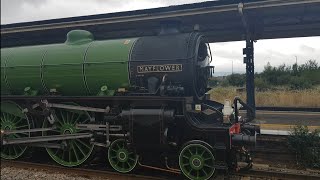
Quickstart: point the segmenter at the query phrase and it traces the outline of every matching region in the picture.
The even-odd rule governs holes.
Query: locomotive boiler
[[[7,159],[16,159],[22,156],[28,147],[43,147],[54,161],[64,166],[73,167],[85,163],[94,153],[96,149],[108,151],[106,159],[114,170],[125,173],[131,171],[137,166],[150,167],[181,174],[190,179],[208,179],[218,172],[239,169],[238,155],[244,156],[247,164],[244,168],[249,168],[252,162],[245,146],[254,144],[258,128],[247,123],[250,119],[239,119],[239,106],[251,109],[238,98],[223,104],[210,100],[208,93],[207,83],[213,72],[211,64],[211,52],[204,36],[197,32],[187,33],[162,33],[157,36],[153,36],[95,41],[91,33],[83,30],[73,30],[68,33],[65,43],[33,46],[6,48],[1,49],[1,157]]]
[[[113,96],[122,93],[152,95],[191,96],[195,95],[200,98],[204,95],[207,90],[207,80],[212,70],[210,64],[210,58],[208,48],[202,36],[197,33],[166,36],[157,36],[123,39],[100,41],[94,41],[93,36],[90,32],[81,30],[75,30],[68,33],[66,42],[62,44],[10,48],[1,50],[1,65],[2,71],[1,81],[2,89],[1,93],[20,95],[31,92],[35,95],[43,95],[53,93],[63,95],[72,95],[87,96],[98,95],[102,93]]]

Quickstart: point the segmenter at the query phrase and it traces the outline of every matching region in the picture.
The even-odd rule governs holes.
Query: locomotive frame
[[[45,96],[41,97],[23,96],[7,96],[2,98],[2,102],[14,102],[19,105],[23,104],[22,111],[28,114],[30,124],[29,129],[19,130],[7,130],[2,132],[2,145],[23,145],[41,147],[45,147],[50,155],[52,156],[52,149],[68,149],[69,143],[77,139],[91,139],[89,144],[106,148],[113,147],[113,142],[127,142],[128,149],[134,149],[135,157],[131,157],[130,166],[124,168],[120,167],[114,167],[117,162],[113,162],[109,159],[111,165],[116,170],[123,173],[130,172],[138,163],[141,165],[149,163],[148,154],[145,159],[146,152],[151,152],[152,157],[156,154],[163,158],[159,161],[163,163],[161,168],[176,172],[183,168],[180,161],[175,159],[186,149],[195,147],[212,153],[213,162],[211,171],[205,172],[204,169],[193,167],[192,171],[200,173],[199,177],[192,173],[184,172],[182,173],[192,180],[200,177],[207,180],[202,173],[208,174],[212,173],[210,177],[214,174],[216,170],[225,172],[239,168],[237,164],[237,154],[242,153],[247,156],[246,151],[242,151],[245,144],[254,144],[255,140],[254,136],[241,134],[241,125],[237,119],[234,123],[226,122],[224,124],[210,123],[202,121],[196,122],[196,118],[194,119],[188,117],[190,112],[194,115],[201,114],[208,109],[204,108],[210,106],[209,110],[216,109],[218,114],[213,115],[222,117],[220,113],[222,109],[222,104],[205,101],[211,105],[204,103],[200,104],[196,104],[192,97],[164,97],[136,96],[102,97],[98,96],[94,97],[68,96],[63,97],[59,96]],[[89,112],[91,118],[89,122],[82,124],[77,124],[72,128],[65,128],[65,132],[60,135],[47,134],[44,132],[61,131],[61,128],[52,126],[54,124],[56,115],[60,110],[64,111]],[[84,160],[76,162],[69,162],[65,160],[53,157],[56,162],[62,165],[71,167],[82,164]],[[24,133],[29,133],[29,137],[25,137],[12,139],[3,139],[6,136],[13,134],[21,134]],[[149,120],[154,122],[146,126],[140,124],[139,115],[142,115]],[[202,165],[201,156],[197,156],[193,155],[194,163]],[[118,160],[120,163],[121,155],[125,157],[129,156],[124,149],[119,154]],[[249,129],[254,135],[255,131],[255,127],[246,125],[245,129]],[[247,168],[251,167],[251,160],[249,156],[246,158]],[[41,123],[44,118],[48,125],[52,122],[51,126],[45,126]],[[194,109],[199,105],[203,107],[203,111]],[[239,102],[244,103],[240,100],[236,98],[235,103],[236,107]],[[68,119],[66,114],[64,118],[58,115],[58,119]],[[92,149],[85,158],[85,160],[91,155]],[[77,132],[71,132],[73,128],[81,131]],[[212,119],[212,114],[206,118]],[[72,102],[76,104],[65,103],[63,102]],[[157,133],[150,133],[157,130]],[[120,114],[120,109],[123,109]]]

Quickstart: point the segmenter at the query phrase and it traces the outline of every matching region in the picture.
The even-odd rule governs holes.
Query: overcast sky
[[[140,9],[144,9],[174,5],[206,1],[204,0],[1,0],[1,24],[7,24],[58,18],[77,16],[116,12]],[[260,40],[255,43],[255,70],[259,72],[262,71],[264,66],[269,62],[273,65],[288,64],[294,64],[297,56],[298,64],[304,63],[310,59],[316,60],[320,65],[320,37],[309,37],[307,38],[299,38],[268,40]],[[235,73],[236,72],[245,72],[245,66],[242,61],[243,61],[242,48],[245,47],[245,42],[229,42],[227,43],[215,43],[211,44],[211,48],[213,55],[215,68],[216,72],[231,72],[232,60]]]

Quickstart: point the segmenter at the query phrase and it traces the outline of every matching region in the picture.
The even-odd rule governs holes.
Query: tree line
[[[273,66],[269,63],[265,66],[263,71],[260,73],[255,73],[255,86],[257,90],[266,90],[271,89],[277,86],[283,86],[290,89],[297,90],[305,89],[309,89],[315,86],[320,85],[320,67],[316,61],[317,60],[310,60],[305,63],[299,65],[296,63],[292,65],[287,65],[283,64],[278,66]],[[213,87],[216,86],[222,86],[224,87],[229,86],[244,87],[246,82],[246,74],[233,74],[223,77],[215,77],[209,80],[209,86]]]

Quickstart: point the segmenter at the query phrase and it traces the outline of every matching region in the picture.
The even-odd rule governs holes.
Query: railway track
[[[157,177],[150,175],[125,174],[123,174],[106,170],[99,170],[84,168],[67,168],[62,166],[54,165],[39,163],[20,161],[15,161],[1,160],[1,167],[14,167],[24,169],[33,169],[42,170],[55,173],[59,173],[73,175],[86,177],[95,178],[104,178],[114,180],[112,179],[123,180],[144,180],[148,179],[153,180],[160,180],[169,179],[166,177]]]
[[[290,170],[281,168],[263,169],[256,169],[254,168],[250,170],[245,172],[241,172],[233,174],[234,176],[241,177],[248,177],[256,179],[277,179],[286,180],[284,179],[293,180],[319,180],[320,178],[320,171],[310,171]]]
[[[153,180],[176,179],[177,177],[173,178],[165,177],[160,177],[132,174],[122,174],[114,172],[103,170],[97,170],[82,168],[67,168],[56,165],[50,165],[46,164],[29,162],[19,161],[13,161],[1,160],[1,167],[13,167],[25,169],[32,169],[43,170],[49,172],[66,174],[80,176],[92,178],[101,178],[123,180],[146,180],[144,179]],[[318,180],[320,177],[320,171],[307,171],[291,170],[280,168],[271,168],[263,169],[268,165],[264,165],[256,164],[250,171],[234,173],[229,176],[229,179],[237,179],[245,177],[264,179],[285,179],[298,180],[302,179],[307,180]],[[183,178],[178,178],[179,179]]]
[[[260,146],[252,150],[253,160],[256,163],[250,171],[231,174],[229,179],[238,179],[242,177],[248,177],[266,179],[320,179],[320,171],[311,172],[305,171],[301,171],[283,168],[278,168],[281,167],[290,167],[289,164],[295,164],[293,156],[285,148],[285,146],[278,146],[286,142],[286,137],[282,136],[259,136],[257,141],[262,143]],[[1,167],[6,167],[6,166],[24,169],[31,169],[42,170],[57,173],[75,175],[82,177],[96,178],[117,179],[123,180],[131,179],[135,180],[148,179],[159,179],[157,180],[166,179],[183,179],[180,175],[174,174],[161,174],[161,172],[149,170],[144,171],[139,168],[138,172],[143,174],[123,174],[111,171],[111,169],[101,168],[100,163],[96,162],[87,167],[75,168],[67,168],[58,165],[48,164],[46,160],[39,162],[19,161],[15,161],[1,160]],[[277,144],[276,148],[273,144]],[[279,162],[278,166],[277,166],[276,162]]]
[[[271,135],[258,135],[257,137],[257,141],[260,142],[285,142],[287,140],[287,136]]]
[[[256,110],[267,111],[294,111],[311,112],[320,112],[320,108],[318,107],[281,107],[265,106],[259,106],[261,107],[256,107]]]

